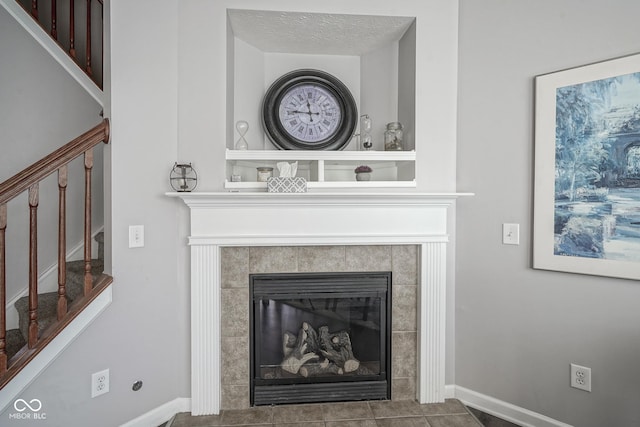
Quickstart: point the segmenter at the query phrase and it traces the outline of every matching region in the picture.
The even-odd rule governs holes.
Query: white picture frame
[[[535,77],[535,160],[533,242],[533,268],[540,269],[640,280],[640,54],[543,75]]]

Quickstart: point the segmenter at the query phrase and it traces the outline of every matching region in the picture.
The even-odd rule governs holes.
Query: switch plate
[[[144,247],[144,225],[130,225],[129,228],[129,248]]]
[[[503,223],[503,244],[514,245],[519,245],[519,224],[509,223]]]

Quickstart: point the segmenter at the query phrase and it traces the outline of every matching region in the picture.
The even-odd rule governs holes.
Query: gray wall
[[[99,115],[101,108],[15,20],[4,8],[0,7],[0,147],[0,183],[102,121]],[[9,204],[7,265],[8,301],[27,286],[28,222],[28,204],[25,194]],[[39,266],[41,271],[54,264],[57,258],[57,173],[40,187],[39,228]],[[69,249],[82,241],[84,177],[82,159],[73,163],[69,171],[68,204],[68,231],[67,240]],[[93,179],[94,202],[93,209],[93,224],[100,228],[103,222],[102,181],[103,146],[97,146]]]
[[[534,76],[546,73],[640,52],[640,34],[637,19],[640,14],[640,3],[636,0],[574,0],[556,1],[460,0],[458,190],[476,192],[476,197],[459,201],[456,300],[456,357],[455,384],[508,402],[570,424],[583,427],[640,425],[640,364],[640,310],[636,307],[640,297],[640,282],[535,270],[531,269],[532,220]],[[571,361],[592,368],[592,394],[569,388],[569,365]],[[503,222],[521,223],[521,244],[516,246],[501,245],[501,226]]]

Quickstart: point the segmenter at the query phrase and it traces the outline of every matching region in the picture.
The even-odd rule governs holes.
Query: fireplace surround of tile
[[[413,245],[399,246],[324,246],[302,247],[256,247],[222,248],[222,315],[223,319],[222,332],[222,409],[244,409],[249,407],[250,378],[248,357],[239,362],[237,354],[243,354],[249,342],[250,334],[248,317],[250,308],[249,293],[244,293],[249,286],[247,274],[270,273],[286,273],[367,272],[377,270],[391,271],[393,278],[393,297],[391,334],[392,344],[396,349],[391,368],[392,398],[398,400],[415,399],[416,336],[417,290],[417,247]]]
[[[285,194],[263,193],[168,193],[169,197],[180,197],[190,209],[191,280],[192,415],[218,414],[222,408],[249,407],[248,312],[249,308],[248,277],[250,272],[323,271],[356,271],[379,270],[386,264],[393,273],[394,315],[392,337],[394,352],[392,363],[392,399],[414,399],[421,403],[444,402],[446,274],[447,264],[448,220],[459,193],[364,193],[342,192]],[[227,353],[232,349],[241,349],[247,360],[229,367]],[[416,358],[396,365],[396,357]],[[406,366],[416,366],[411,372]]]

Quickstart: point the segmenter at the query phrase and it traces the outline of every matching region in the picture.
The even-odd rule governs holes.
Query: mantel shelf
[[[462,197],[474,196],[474,193],[460,192],[432,192],[428,193],[420,192],[358,192],[354,191],[342,192],[273,193],[261,191],[233,192],[209,192],[200,191],[196,192],[166,192],[165,197],[180,198],[188,204],[205,204],[228,201],[235,203],[249,202],[253,205],[257,201],[262,201],[266,204],[276,203],[286,200],[296,200],[296,203],[313,204],[326,204],[327,202],[342,205],[346,203],[357,205],[363,203],[375,203],[409,205],[415,204],[432,203],[440,204],[444,200],[452,200]]]

